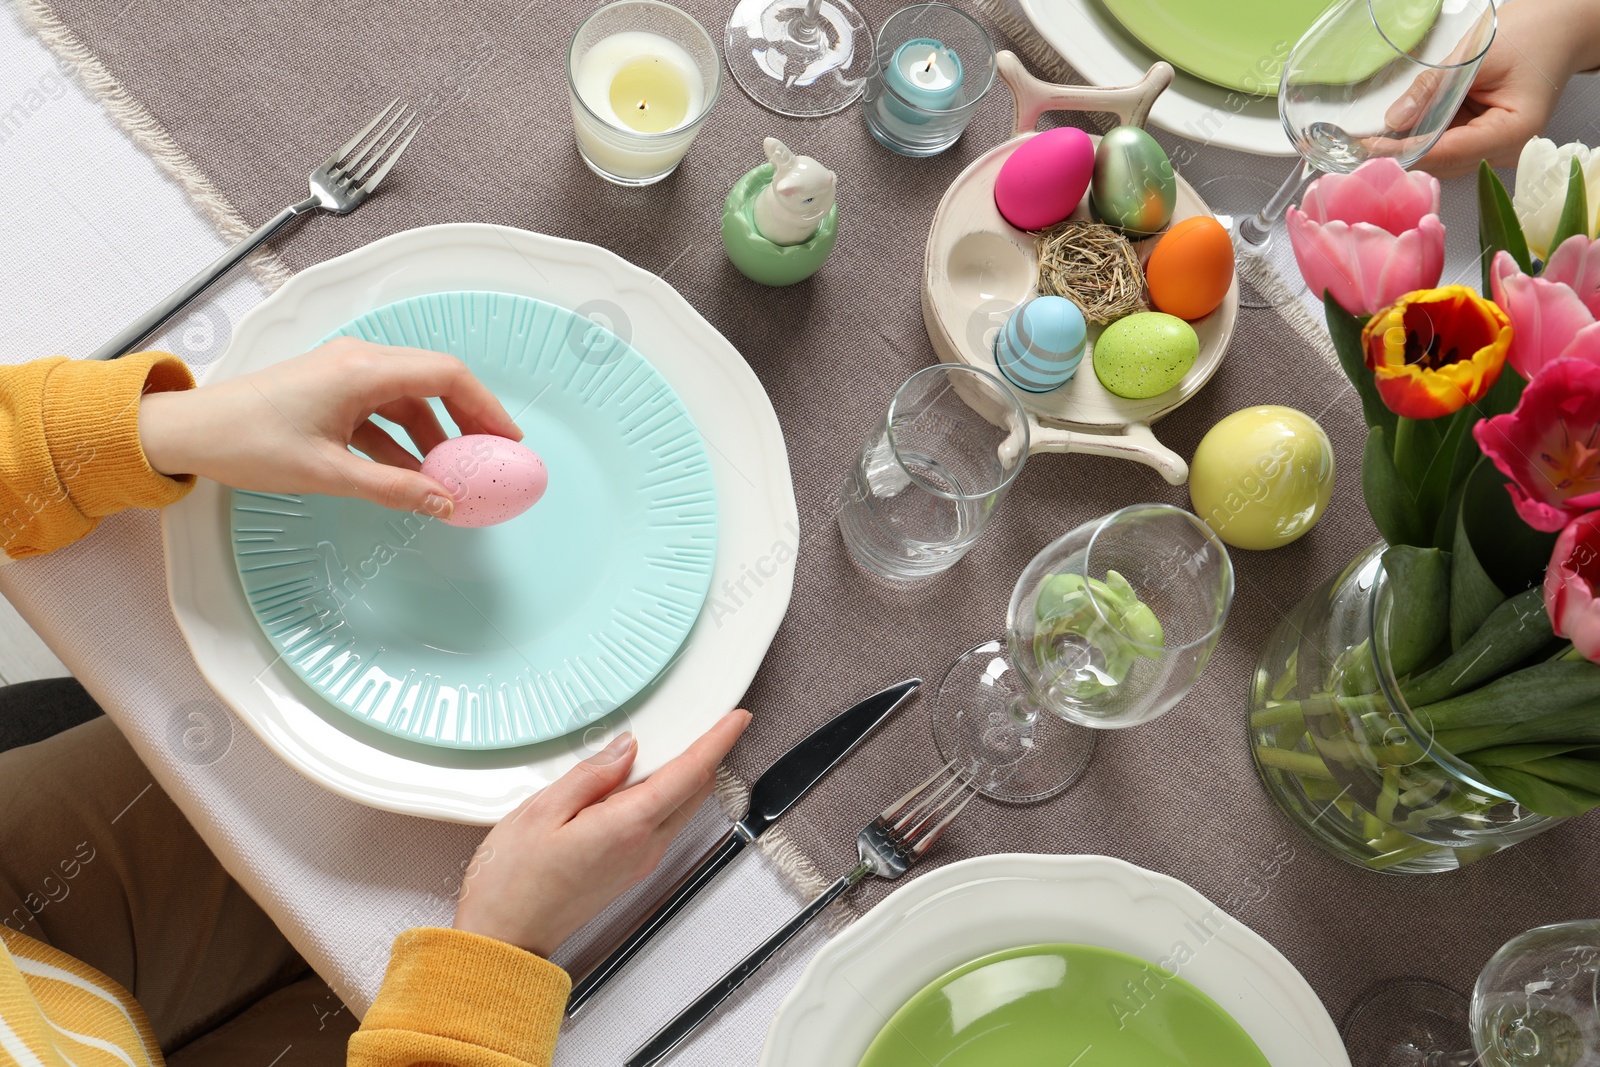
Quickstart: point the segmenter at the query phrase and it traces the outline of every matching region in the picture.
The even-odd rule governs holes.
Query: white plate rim
[[[306,777],[351,800],[384,810],[467,823],[490,825],[620,729],[632,729],[640,741],[635,779],[675,756],[744,694],[790,603],[799,544],[798,513],[782,430],[767,394],[742,356],[666,282],[600,247],[503,226],[455,222],[407,230],[305,269],[240,320],[227,351],[205,372],[207,381],[232,376],[301,352],[344,323],[375,307],[425,292],[483,289],[533,296],[571,309],[595,304],[649,324],[649,337],[633,342],[678,392],[709,448],[719,499],[719,533],[712,591],[681,654],[642,696],[589,729],[526,748],[482,753],[458,752],[391,738],[316,703],[309,689],[280,660],[255,623],[236,577],[225,572],[227,490],[207,480],[161,516],[169,601],[196,663],[216,693],[272,751]],[[758,571],[758,580],[726,584]]]
[[[1204,81],[1178,69],[1172,85],[1157,99],[1148,121],[1162,129],[1200,143],[1264,156],[1293,157],[1297,153],[1283,129],[1274,98],[1252,97]],[[1093,0],[1014,0],[1029,23],[1091,85],[1118,86],[1136,82],[1159,57],[1144,47]]]
[[[951,863],[902,886],[818,951],[773,1017],[758,1067],[853,1067],[892,1011],[952,967],[991,952],[1030,943],[1072,942],[1094,944],[1150,959],[1141,939],[1155,936],[1161,911],[1173,910],[1195,922],[1215,916],[1220,929],[1178,973],[1231,1012],[1275,1067],[1351,1067],[1338,1030],[1311,986],[1274,946],[1185,883],[1116,858],[1096,855],[994,854]],[[1093,938],[1083,937],[1084,918],[1063,907],[1042,909],[1036,895],[1014,892],[1016,882],[1048,885],[1051,892],[1091,894],[1102,886],[1100,902],[1123,910],[1095,912]],[[1032,941],[1013,941],[995,930],[997,912],[1012,926],[1025,926]],[[870,989],[880,1004],[866,1004],[859,989]],[[940,902],[957,900],[960,906],[939,912]],[[1278,993],[1269,999],[1261,984]]]

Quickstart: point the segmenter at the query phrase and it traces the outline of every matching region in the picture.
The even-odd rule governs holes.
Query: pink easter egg
[[[422,473],[436,479],[448,489],[455,502],[454,513],[444,522],[457,527],[483,527],[507,521],[530,509],[545,493],[548,482],[547,468],[538,454],[521,444],[495,435],[464,435],[441,443],[428,453],[421,467]]]
[[[1023,142],[1003,163],[995,182],[995,205],[1008,222],[1022,230],[1037,230],[1062,221],[1072,214],[1088,188],[1093,174],[1095,153],[1093,143],[1084,131],[1070,126],[1045,131]]]

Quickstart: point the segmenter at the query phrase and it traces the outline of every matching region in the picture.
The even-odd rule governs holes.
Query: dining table
[[[303,189],[305,171],[387,101],[401,95],[426,111],[424,131],[373,201],[348,218],[315,218],[250,261],[149,344],[181,355],[200,376],[226,350],[234,324],[297,271],[404,229],[439,222],[493,222],[596,244],[667,281],[742,353],[771,397],[787,443],[800,519],[785,547],[799,558],[790,610],[744,702],[755,721],[720,773],[718,787],[655,872],[562,947],[555,960],[578,972],[640,916],[737,817],[750,782],[792,743],[860,697],[906,675],[936,680],[957,655],[1002,633],[1011,587],[1029,558],[1062,533],[1099,514],[1145,499],[1188,506],[1188,492],[1145,467],[1101,456],[1035,454],[983,540],[950,572],[911,584],[888,583],[854,567],[839,536],[834,500],[857,446],[904,377],[935,360],[918,305],[924,243],[939,197],[968,163],[1011,135],[1012,100],[997,83],[954,148],[926,160],[894,155],[872,141],[856,108],[823,119],[789,120],[759,110],[730,81],[680,170],[657,186],[629,190],[602,183],[577,157],[564,83],[566,42],[590,5],[469,0],[447,5],[324,4],[306,0],[211,6],[168,0],[11,0],[0,17],[0,182],[14,208],[0,216],[0,359],[85,355]],[[1372,982],[1397,975],[1431,978],[1464,992],[1496,946],[1531,925],[1600,914],[1594,820],[1580,819],[1454,873],[1402,879],[1356,869],[1323,853],[1271,805],[1252,768],[1245,720],[1249,679],[1265,637],[1297,602],[1377,539],[1360,494],[1361,415],[1355,394],[1338,369],[1315,296],[1304,292],[1280,308],[1243,309],[1220,371],[1195,398],[1155,427],[1161,440],[1187,458],[1215,421],[1250,404],[1288,404],[1320,420],[1333,442],[1339,466],[1330,511],[1304,539],[1270,552],[1234,552],[1238,591],[1215,655],[1193,691],[1169,714],[1136,730],[1108,732],[1086,777],[1067,793],[1035,806],[974,803],[913,877],[946,861],[1000,851],[1111,855],[1184,881],[1271,942],[1302,972],[1336,1021]],[[449,924],[457,879],[486,829],[376,810],[336,795],[290,769],[210,692],[169,607],[158,515],[139,510],[111,517],[79,544],[0,569],[0,589],[99,703],[212,850],[342,1001],[306,1009],[362,1015],[377,994],[392,938],[408,927]],[[616,1063],[853,860],[860,823],[938,765],[925,693],[891,720],[690,905],[562,1034],[556,1064]],[[758,162],[769,134],[838,172],[839,243],[819,275],[795,287],[768,290],[736,274],[723,252],[717,226],[728,187]],[[884,897],[890,886],[862,886],[750,981],[676,1055],[681,1064],[754,1064],[781,1002],[822,944]],[[1293,159],[1250,155],[1154,131],[1191,186],[1222,179],[1275,187]],[[1447,283],[1479,280],[1474,184],[1469,177],[1443,183]],[[1071,76],[1013,10],[989,0],[971,11],[1043,77]],[[1557,142],[1596,139],[1600,82],[1580,75],[1569,87],[1548,132]],[[199,758],[174,740],[200,705],[226,739]],[[684,0],[683,7],[719,35],[730,0]],[[894,8],[872,0],[861,6],[876,27]],[[1281,282],[1304,289],[1280,251]],[[636,323],[634,344],[648,355],[648,323]]]

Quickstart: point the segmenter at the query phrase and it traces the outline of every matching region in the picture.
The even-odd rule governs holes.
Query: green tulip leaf
[[[1466,482],[1461,503],[1461,526],[1481,568],[1507,597],[1542,583],[1558,534],[1534,530],[1517,514],[1505,484],[1505,478],[1486,457],[1477,463]]]
[[[1343,370],[1356,389],[1362,405],[1364,421],[1370,427],[1379,425],[1387,431],[1392,442],[1398,417],[1383,402],[1377,390],[1373,374],[1366,366],[1365,354],[1362,342],[1362,331],[1368,320],[1366,316],[1355,316],[1343,308],[1326,292],[1323,298],[1325,313],[1331,339]]]
[[[1470,428],[1478,419],[1478,413],[1470,408],[1462,408],[1447,419],[1429,420],[1436,428],[1437,441],[1416,484],[1418,511],[1427,529],[1435,529],[1446,510],[1448,501],[1458,483],[1456,473],[1463,440],[1471,438]],[[1397,446],[1397,466],[1400,451]],[[1464,481],[1465,470],[1460,480]]]
[[[1584,175],[1578,159],[1574,157],[1570,161],[1569,179],[1562,211],[1549,247],[1552,254],[1564,241],[1573,236],[1588,236],[1588,225],[1589,213]]]
[[[1405,676],[1420,667],[1448,636],[1448,611],[1450,572],[1448,555],[1436,548],[1422,548],[1406,545],[1397,545],[1387,549],[1383,556],[1383,567],[1393,595],[1389,637],[1391,665],[1396,675]]]
[[[1600,795],[1576,788],[1555,783],[1521,768],[1485,767],[1479,769],[1489,784],[1514,798],[1521,806],[1535,813],[1548,816],[1573,817],[1583,814],[1600,804]]]
[[[1479,628],[1496,608],[1507,599],[1506,595],[1487,573],[1477,558],[1462,518],[1462,509],[1458,505],[1452,543],[1452,571],[1451,576],[1450,631],[1452,649],[1459,649]],[[1466,488],[1463,484],[1460,495],[1464,498]]]
[[[1491,266],[1495,253],[1502,250],[1509,252],[1524,273],[1532,274],[1532,261],[1525,237],[1512,205],[1511,198],[1504,185],[1486,161],[1481,161],[1478,174],[1479,226],[1480,248],[1483,284],[1482,293],[1491,293]]]
[[[1382,537],[1391,545],[1424,545],[1423,525],[1411,492],[1396,469],[1388,437],[1383,427],[1375,425],[1370,428],[1363,454],[1362,471],[1363,494],[1373,521]]]

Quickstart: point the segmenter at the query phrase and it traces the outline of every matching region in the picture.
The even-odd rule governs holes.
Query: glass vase
[[[1432,744],[1428,731],[1405,702],[1388,656],[1392,594],[1381,563],[1385,544],[1378,543],[1300,603],[1275,629],[1262,651],[1251,685],[1249,730],[1253,759],[1265,788],[1285,814],[1321,847],[1350,863],[1390,875],[1448,872],[1512,846],[1564,820],[1532,813],[1483,780],[1471,765]]]

